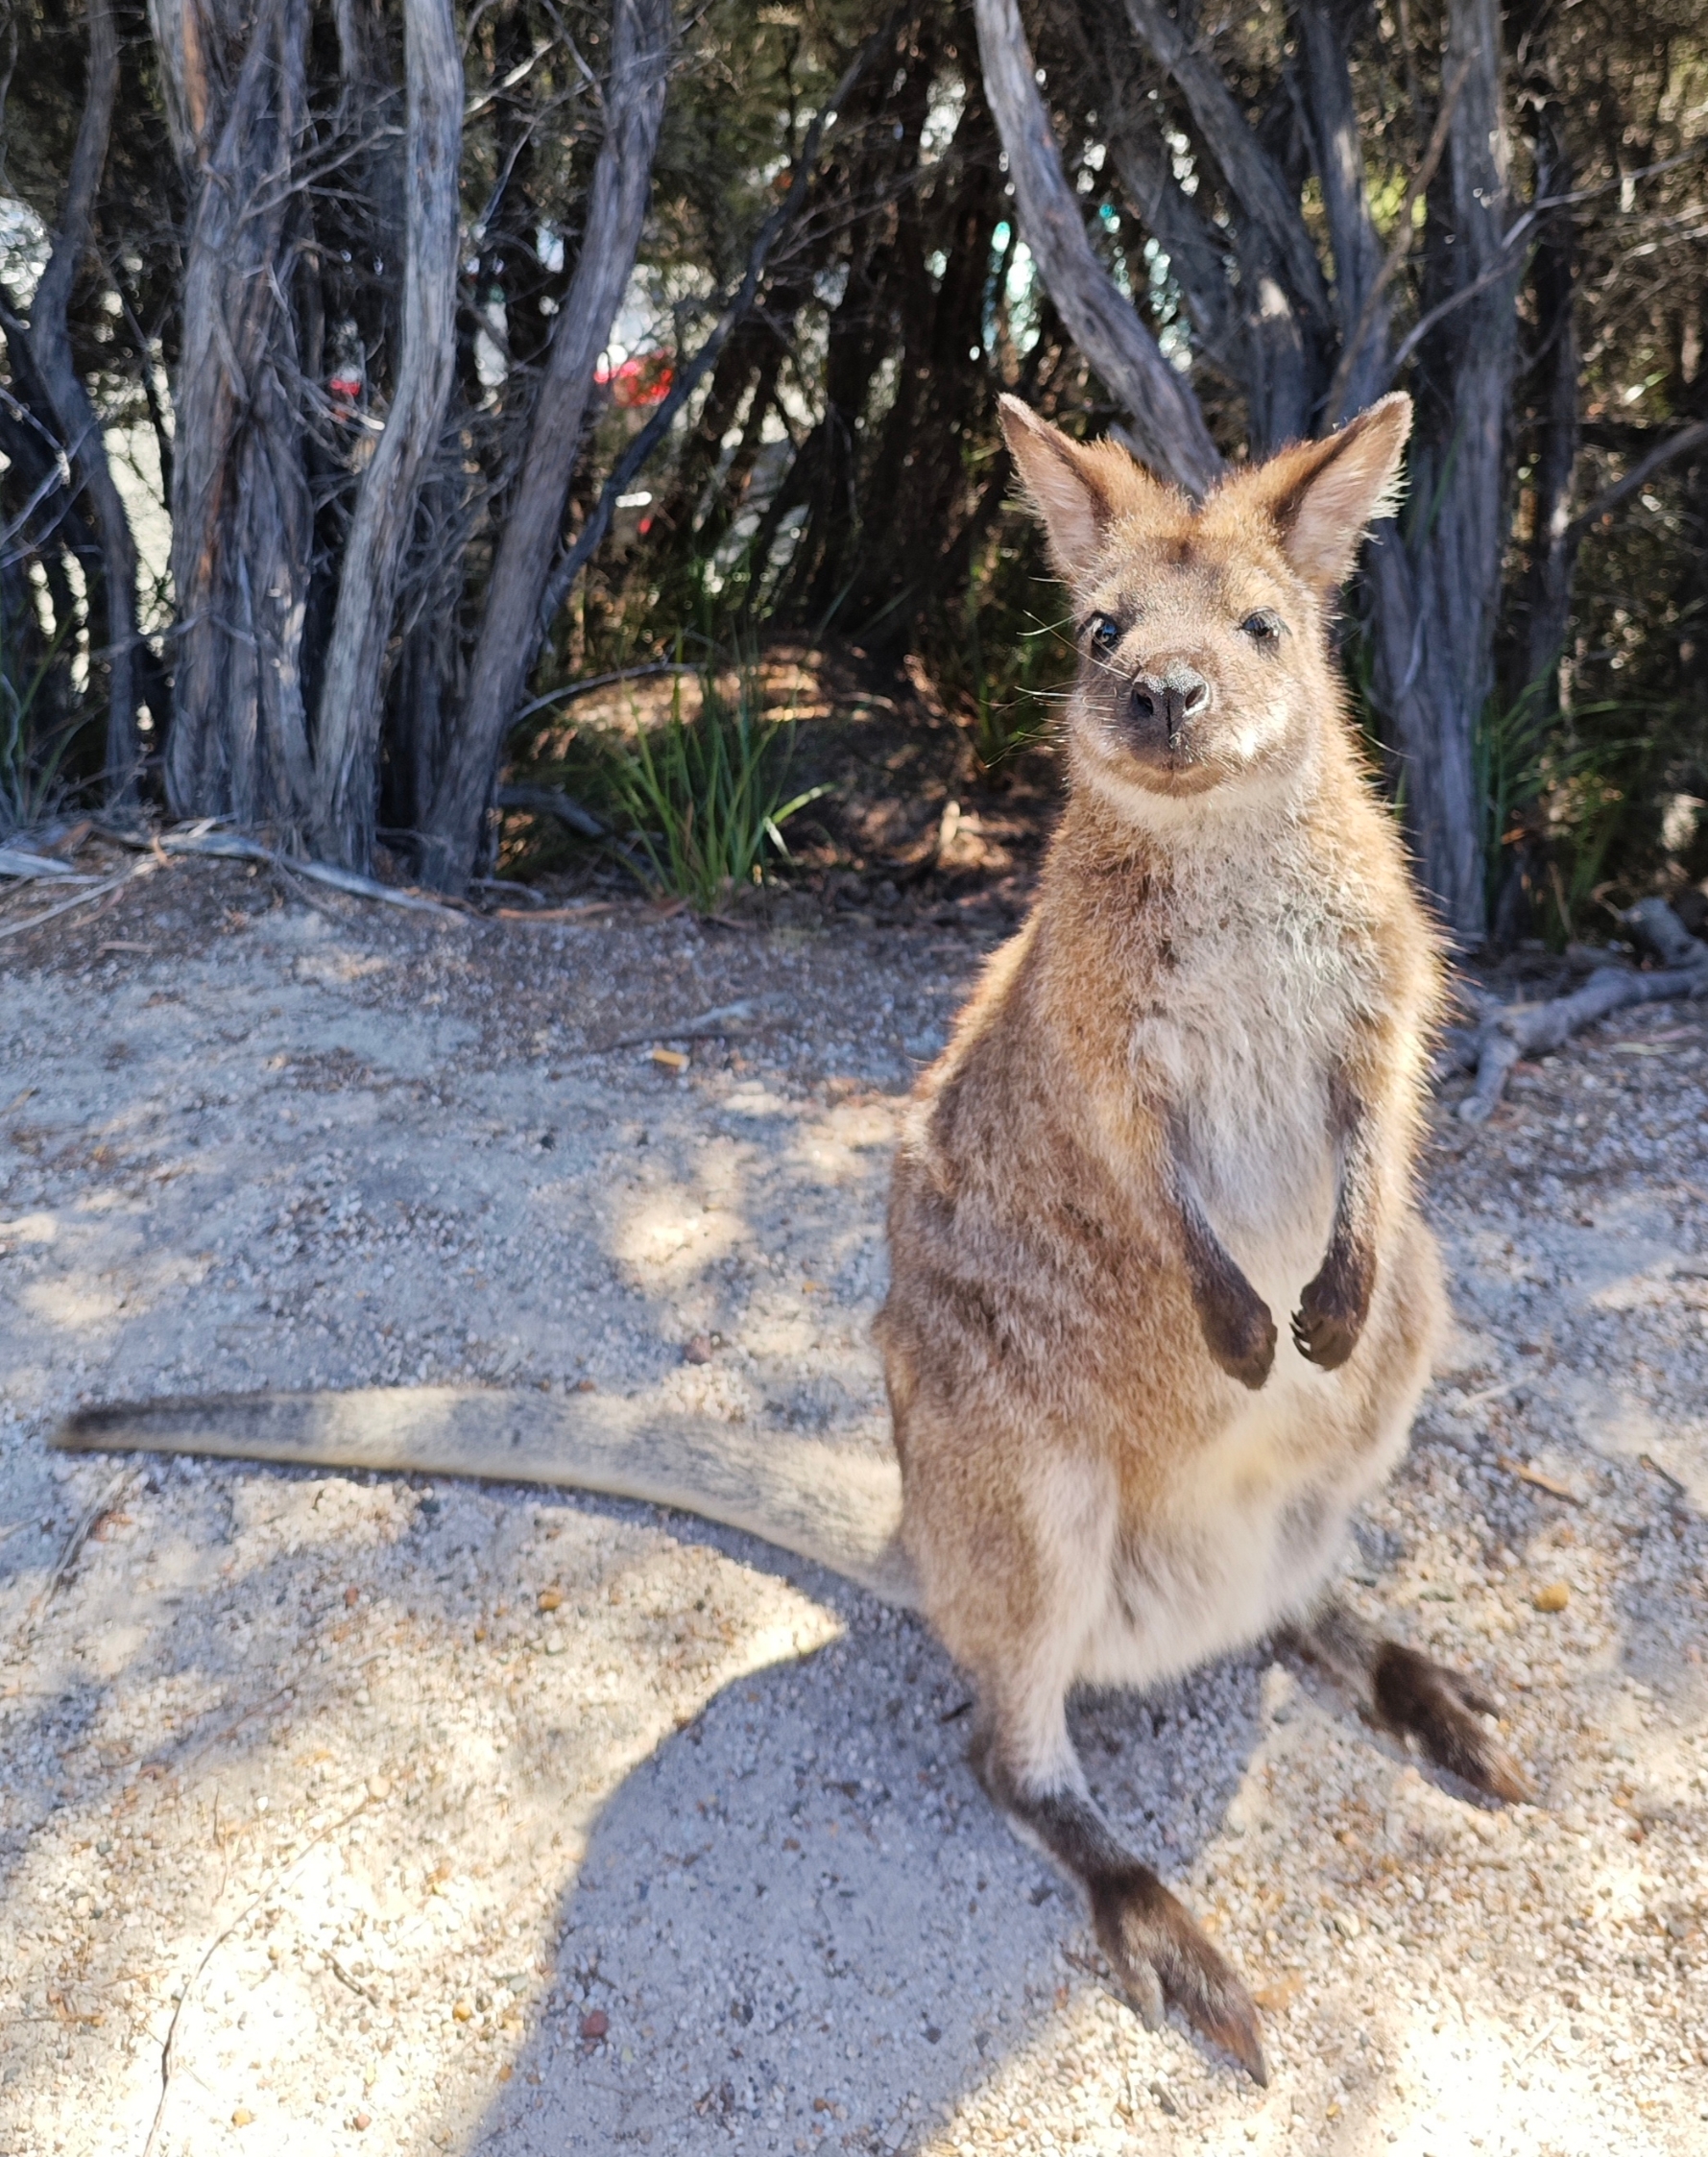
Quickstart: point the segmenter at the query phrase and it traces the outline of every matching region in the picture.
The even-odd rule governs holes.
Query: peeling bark
[[[315,753],[314,839],[321,857],[364,874],[372,862],[385,663],[394,624],[398,586],[423,482],[438,442],[454,375],[458,259],[458,180],[464,75],[449,0],[405,0],[407,212],[401,363],[381,439],[362,477],[344,555],[335,619],[322,677]]]
[[[986,96],[998,122],[1016,192],[1021,228],[1062,319],[1086,355],[1130,412],[1133,436],[1148,463],[1196,496],[1206,493],[1224,467],[1190,387],[1177,375],[1091,248],[1079,201],[1067,181],[1015,0],[975,0],[974,10]]]
[[[34,298],[28,334],[35,367],[79,485],[87,495],[100,540],[108,700],[104,788],[109,806],[125,806],[135,795],[142,755],[136,721],[138,698],[137,554],[128,515],[110,470],[99,416],[73,362],[67,321],[73,286],[92,240],[94,206],[107,158],[119,76],[119,57],[112,0],[88,0],[89,57],[86,93],[54,248]]]
[[[172,564],[178,606],[175,716],[166,760],[169,801],[176,815],[216,814],[298,836],[308,824],[312,779],[301,665],[312,534],[288,242],[297,213],[295,153],[306,121],[307,0],[259,0],[251,17],[229,0],[155,0],[155,25],[190,199],[184,267],[181,349],[177,377]]]
[[[541,601],[549,576],[579,450],[595,371],[635,261],[648,201],[674,33],[670,0],[614,0],[611,68],[604,91],[606,132],[597,159],[578,264],[550,345],[517,490],[500,540],[467,691],[422,834],[421,878],[432,887],[459,893],[473,871],[490,788],[505,731],[535,659]]]

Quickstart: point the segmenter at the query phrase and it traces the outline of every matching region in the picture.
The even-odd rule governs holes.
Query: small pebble
[[[586,2041],[595,2042],[607,2036],[610,2026],[608,2014],[602,2009],[593,2009],[580,2018],[579,2034]]]
[[[1546,1613],[1557,1613],[1566,1609],[1570,1600],[1570,1589],[1564,1581],[1556,1581],[1544,1586],[1534,1596],[1534,1606],[1538,1611]]]

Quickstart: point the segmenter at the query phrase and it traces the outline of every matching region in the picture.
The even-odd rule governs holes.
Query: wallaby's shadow
[[[1040,2041],[1064,1986],[1099,1982],[1076,1890],[1008,1831],[967,1765],[967,1688],[922,1625],[741,1538],[684,1522],[757,1564],[773,1563],[844,1614],[848,1633],[828,1648],[733,1683],[633,1772],[604,1809],[560,1914],[557,1969],[514,2070],[469,2146],[508,2157],[637,2145],[705,2147],[715,2124],[766,2151],[826,2146],[886,2152],[908,2148],[1012,2052]],[[1078,1704],[1073,1727],[1093,1786],[1141,1855],[1174,1878],[1215,1831],[1259,1735],[1262,1651],[1219,1664],[1151,1700],[1109,1693]],[[1148,2038],[1135,2019],[1135,2043],[1150,2048],[1195,2042],[1176,2021],[1168,2037]]]

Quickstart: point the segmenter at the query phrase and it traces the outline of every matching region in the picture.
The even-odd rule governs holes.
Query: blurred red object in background
[[[622,409],[637,409],[658,404],[668,395],[674,379],[674,368],[670,353],[661,349],[630,358],[613,367],[603,366],[596,371],[596,384],[610,391],[613,404]]]

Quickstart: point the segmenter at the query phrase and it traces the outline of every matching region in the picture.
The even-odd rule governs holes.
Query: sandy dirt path
[[[1308,1672],[1254,1650],[1150,1701],[1088,1700],[1075,1724],[1096,1790],[1241,1963],[1263,2001],[1275,2077],[1260,2092],[1175,2023],[1152,2036],[1112,1997],[1073,1896],[992,1816],[964,1764],[966,1690],[918,1624],[741,1537],[653,1509],[523,1489],[47,1453],[45,1434],[78,1401],[272,1384],[472,1382],[657,1397],[798,1438],[877,1450],[886,1442],[869,1320],[882,1288],[881,1194],[902,1099],[979,955],[962,935],[734,934],[623,914],[583,924],[445,927],[337,903],[310,912],[241,872],[196,864],[0,949],[0,2144],[7,2157],[369,2152],[1155,2150],[1682,2157],[1708,2147],[1708,1066],[1700,1009],[1642,1013],[1519,1081],[1509,1109],[1473,1139],[1444,1117],[1430,1199],[1454,1266],[1459,1330],[1402,1477],[1359,1525],[1352,1594],[1494,1685],[1542,1803],[1479,1811],[1367,1729]],[[693,1015],[739,1001],[736,1035],[670,1078],[647,1052]]]

